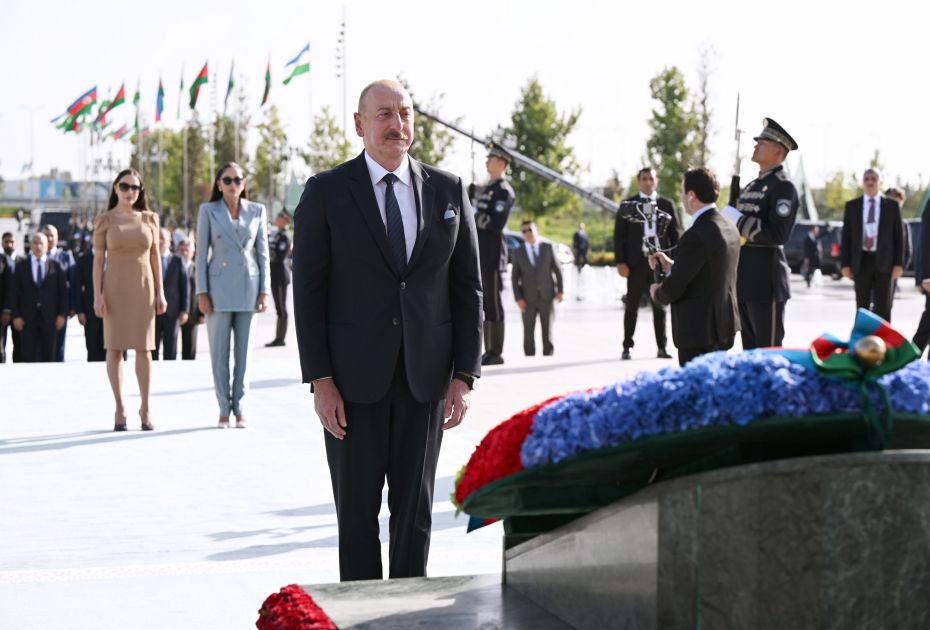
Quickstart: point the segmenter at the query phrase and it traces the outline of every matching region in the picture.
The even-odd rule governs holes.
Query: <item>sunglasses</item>
[[[524,233],[532,233],[533,230],[531,229],[522,229],[521,232]]]
[[[119,190],[123,192],[127,192],[131,190],[135,192],[138,192],[142,190],[142,187],[138,185],[134,185],[124,182],[119,182],[117,186],[118,186]]]
[[[235,183],[236,186],[242,185],[245,179],[240,177],[233,177],[225,176],[221,178],[222,183],[227,186]]]

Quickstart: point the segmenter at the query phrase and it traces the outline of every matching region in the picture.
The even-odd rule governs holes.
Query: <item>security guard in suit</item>
[[[496,148],[490,148],[486,164],[490,180],[475,200],[477,234],[484,301],[484,332],[485,352],[481,359],[482,365],[498,365],[505,362],[502,356],[504,340],[504,313],[501,293],[503,288],[501,274],[506,271],[508,260],[508,251],[503,233],[515,201],[514,190],[505,178],[506,169],[513,159],[507,153]]]
[[[799,205],[798,191],[786,174],[783,163],[789,151],[798,149],[798,145],[785,129],[772,119],[764,118],[762,132],[754,138],[756,142],[751,159],[760,166],[760,175],[740,191],[738,174],[734,176],[731,191],[730,204],[724,208],[723,214],[735,223],[740,233],[742,246],[740,251],[737,282],[737,293],[741,327],[742,344],[744,349],[781,346],[784,338],[784,307],[790,296],[789,278],[790,272],[783,248],[793,230]]]
[[[270,243],[270,273],[272,293],[277,315],[275,339],[265,345],[268,347],[284,346],[288,323],[288,316],[286,304],[288,287],[291,281],[290,260],[292,246],[289,234],[290,215],[286,210],[282,210],[276,217],[277,232]]]

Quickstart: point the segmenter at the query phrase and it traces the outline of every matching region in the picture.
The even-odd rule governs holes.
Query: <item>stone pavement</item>
[[[314,415],[308,387],[301,384],[293,328],[285,348],[266,349],[262,345],[273,337],[274,314],[260,316],[251,373],[252,387],[248,430],[217,430],[206,337],[202,329],[197,361],[155,364],[153,382],[154,433],[139,432],[136,389],[130,363],[126,372],[130,432],[112,433],[112,404],[103,364],[85,364],[81,326],[70,320],[65,364],[0,365],[0,619],[14,627],[83,629],[252,628],[263,598],[283,585],[338,581],[335,517],[320,425]],[[430,567],[431,576],[499,573],[501,564],[500,524],[465,535],[465,517],[456,518],[449,497],[455,475],[486,431],[511,414],[550,395],[615,381],[636,372],[674,364],[655,359],[650,310],[642,309],[633,362],[619,362],[622,312],[618,300],[624,286],[611,269],[585,270],[586,300],[577,302],[575,270],[566,268],[567,300],[557,311],[554,357],[523,357],[519,317],[508,294],[506,365],[487,369],[473,396],[473,407],[465,424],[446,434],[439,463]],[[810,290],[795,282],[796,299],[789,303],[787,345],[804,346],[825,329],[844,336],[853,320],[852,283],[828,281]],[[907,279],[894,309],[895,326],[911,336],[923,305]],[[386,539],[387,507],[381,515]]]

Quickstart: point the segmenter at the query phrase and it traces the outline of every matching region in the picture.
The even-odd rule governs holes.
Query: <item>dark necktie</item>
[[[39,260],[37,260],[37,286],[41,286],[43,282],[44,278],[44,267],[43,263]]]
[[[866,224],[875,224],[875,199],[873,196],[869,201],[869,207]],[[865,237],[864,249],[871,251],[875,249],[875,237],[870,235]]]
[[[387,222],[387,236],[394,256],[401,270],[405,268],[407,260],[406,249],[406,242],[403,223],[400,208],[394,192],[393,185],[398,178],[392,173],[388,173],[382,179],[386,183],[385,200],[385,210]]]

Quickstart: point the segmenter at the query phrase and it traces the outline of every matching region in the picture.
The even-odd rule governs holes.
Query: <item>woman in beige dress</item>
[[[142,430],[154,430],[149,415],[149,402],[151,351],[155,349],[155,316],[166,311],[167,305],[162,285],[161,264],[158,246],[160,229],[157,215],[148,209],[145,189],[140,174],[131,168],[119,173],[113,184],[107,211],[96,217],[93,236],[95,250],[93,272],[95,313],[104,320],[104,343],[107,353],[107,372],[116,403],[114,431],[125,431],[127,427],[122,395],[122,358],[125,350],[135,350],[135,368],[141,399],[140,417]]]

